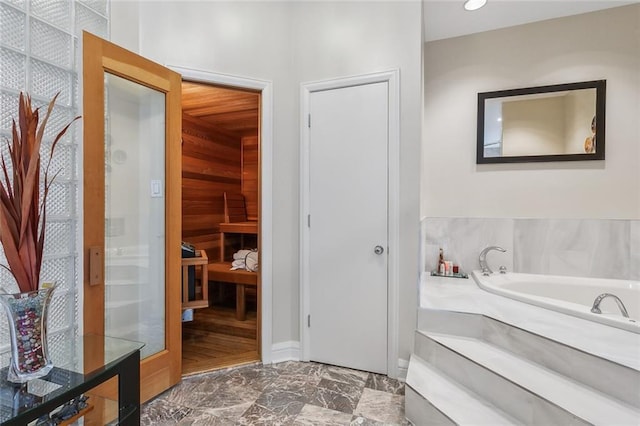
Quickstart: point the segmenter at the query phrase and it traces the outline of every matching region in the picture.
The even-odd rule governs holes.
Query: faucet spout
[[[486,258],[487,253],[493,250],[499,251],[501,252],[505,252],[507,251],[503,248],[498,246],[489,246],[482,250],[479,256],[479,260],[481,271],[487,275],[490,274],[494,273],[493,272],[487,263]]]
[[[629,316],[625,306],[619,297],[613,294],[609,293],[603,293],[596,297],[592,306],[591,311],[593,313],[600,314],[602,313],[599,307],[600,303],[605,299],[609,297],[613,298],[621,312],[622,316],[629,319]]]

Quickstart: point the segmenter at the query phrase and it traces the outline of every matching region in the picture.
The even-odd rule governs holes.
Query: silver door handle
[[[384,253],[384,248],[382,246],[378,245],[376,247],[375,245],[374,252],[375,254],[380,255]]]

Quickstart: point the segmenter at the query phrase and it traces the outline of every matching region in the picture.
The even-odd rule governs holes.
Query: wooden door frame
[[[259,213],[260,268],[258,301],[260,314],[257,318],[258,348],[263,364],[272,364],[272,242],[273,238],[272,223],[272,203],[273,197],[272,186],[273,118],[272,82],[192,69],[167,64],[167,67],[181,74],[184,80],[201,83],[218,85],[259,91],[261,94],[259,134]]]
[[[310,111],[310,97],[313,92],[350,87],[360,85],[384,82],[388,83],[389,102],[388,117],[388,226],[388,270],[387,281],[388,285],[387,296],[387,375],[397,379],[399,367],[398,353],[399,315],[399,185],[399,150],[400,146],[399,123],[399,69],[382,72],[321,81],[302,83],[300,91],[300,136],[301,140],[300,157],[300,204],[299,208],[300,244],[299,268],[300,272],[300,318],[301,360],[310,361],[310,334],[307,317],[310,313],[310,284],[309,269],[310,265],[308,216],[310,207],[309,181],[310,169],[310,129],[308,123]]]
[[[181,114],[173,117],[180,109],[181,95],[180,75],[171,70],[87,32],[83,32],[83,164],[83,197],[83,333],[104,334],[104,270],[105,216],[104,193],[105,189],[104,132],[104,71],[167,94],[165,100],[166,116],[165,135],[165,349],[141,361],[141,403],[180,381],[181,377],[181,260],[180,245],[181,213]],[[90,258],[89,247],[100,247],[104,255],[96,261],[103,272],[102,280],[98,279],[98,285],[90,285],[89,272]],[[100,313],[103,322],[101,327],[96,323],[87,322],[89,318],[96,317]],[[102,218],[96,223],[95,217]]]

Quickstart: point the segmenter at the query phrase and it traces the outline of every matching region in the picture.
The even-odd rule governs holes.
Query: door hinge
[[[308,226],[310,229],[310,214],[308,214]]]
[[[312,115],[308,114],[308,126],[310,129],[311,125],[311,116]]]
[[[310,327],[310,315],[309,313],[307,320],[308,318],[308,327]]]

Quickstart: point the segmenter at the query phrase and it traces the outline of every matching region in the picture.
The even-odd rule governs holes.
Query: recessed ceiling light
[[[487,2],[487,0],[466,0],[464,4],[464,6],[465,10],[469,11],[473,11],[479,9],[484,6]]]

